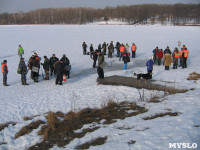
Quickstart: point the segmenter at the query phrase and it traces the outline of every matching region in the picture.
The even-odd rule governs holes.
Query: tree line
[[[106,21],[109,19],[117,19],[128,22],[130,24],[134,24],[138,23],[145,24],[150,21],[153,25],[157,20],[163,24],[167,22],[171,23],[175,25],[185,25],[190,22],[196,25],[200,24],[200,4],[177,4],[171,5],[145,4],[142,5],[121,6],[115,7],[107,7],[103,9],[85,8],[79,7],[81,8],[54,8],[40,9],[28,12],[27,13],[21,12],[11,14],[7,13],[0,14],[0,25],[17,24],[83,24],[96,21],[102,20]]]

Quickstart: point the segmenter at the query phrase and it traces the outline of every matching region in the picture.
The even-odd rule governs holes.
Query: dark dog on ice
[[[134,73],[135,76],[137,76],[138,83],[140,83],[140,79],[142,78],[145,79],[145,83],[147,83],[147,80],[152,79],[152,73],[141,74],[143,73],[138,74]]]

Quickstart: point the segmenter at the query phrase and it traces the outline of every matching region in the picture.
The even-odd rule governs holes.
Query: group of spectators
[[[69,60],[64,53],[60,61],[54,53],[48,60],[47,56],[44,56],[44,61],[45,62],[41,63],[41,59],[36,52],[29,58],[28,65],[28,69],[23,57],[24,51],[20,44],[18,48],[18,53],[20,60],[17,71],[21,75],[21,79],[22,85],[28,85],[26,81],[26,76],[29,69],[31,72],[31,79],[35,82],[39,82],[38,79],[41,64],[42,65],[45,73],[45,77],[42,77],[46,80],[49,80],[49,71],[51,75],[56,75],[55,85],[59,84],[62,85],[63,75],[70,78],[70,74],[71,66]],[[97,68],[97,72],[100,79],[104,78],[104,73],[103,69],[106,65],[104,56],[108,54],[108,58],[112,58],[114,54],[116,48],[116,57],[119,57],[119,62],[123,57],[124,64],[123,69],[126,70],[127,68],[127,63],[130,62],[130,57],[135,58],[136,56],[136,51],[137,47],[134,42],[131,47],[131,54],[128,47],[130,47],[126,42],[126,46],[122,43],[117,42],[114,48],[113,40],[109,45],[104,42],[101,47],[100,43],[95,51],[92,44],[90,46],[90,50],[91,51],[87,52],[87,45],[84,41],[82,45],[83,49],[83,54],[86,55],[88,54],[94,60],[93,64],[93,68]],[[150,58],[148,62],[146,63],[148,73],[152,73],[153,68],[153,64],[161,65],[163,63],[165,70],[169,70],[172,62],[173,64],[172,69],[177,69],[178,65],[183,68],[187,68],[187,60],[189,52],[184,44],[179,52],[177,46],[172,53],[168,46],[164,51],[156,47],[153,51],[153,60]],[[8,69],[7,64],[7,60],[4,60],[1,65],[1,71],[3,74],[3,85],[8,87],[7,80]],[[98,60],[98,64],[96,65],[97,60]]]
[[[173,52],[169,49],[169,46],[167,46],[167,48],[163,51],[164,50],[160,49],[157,47],[152,51],[153,53],[153,58],[154,64],[161,65],[162,60],[163,58],[163,65],[165,66],[165,70],[169,70],[169,65],[170,67],[173,62],[173,66],[172,69],[177,69],[178,65],[179,66],[183,68],[187,68],[187,60],[189,53],[189,52],[186,46],[184,44],[181,48],[180,52],[176,46]]]
[[[20,58],[20,61],[18,66],[17,73],[21,74],[21,81],[22,85],[30,85],[27,83],[26,76],[29,69],[31,72],[31,78],[34,82],[38,82],[39,73],[40,69],[42,71],[42,75],[44,80],[49,80],[49,73],[50,71],[50,75],[56,75],[55,84],[58,85],[56,84],[62,85],[63,77],[66,77],[70,78],[70,73],[71,67],[69,59],[67,58],[65,54],[63,54],[62,58],[59,60],[54,53],[50,59],[49,60],[47,56],[42,56],[44,57],[44,61],[45,62],[41,63],[41,57],[38,56],[37,52],[33,52],[32,56],[30,57],[28,63],[28,67],[26,64],[23,57],[24,51],[24,50],[21,45],[19,45],[18,50],[18,54]],[[3,74],[3,84],[4,86],[8,86],[7,81],[8,68],[7,64],[7,60],[4,60],[1,65],[1,71]],[[44,78],[43,71],[44,69],[45,76]],[[43,70],[40,67],[43,66]]]

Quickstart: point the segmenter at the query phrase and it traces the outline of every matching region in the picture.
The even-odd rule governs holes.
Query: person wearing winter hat
[[[7,64],[7,60],[4,60],[1,64],[1,71],[3,75],[3,85],[5,86],[9,86],[7,83],[7,79],[8,69]]]
[[[53,55],[52,53],[52,57],[50,57],[49,62],[51,75],[54,74],[55,74],[54,66],[55,62],[59,61],[59,60],[54,53]]]

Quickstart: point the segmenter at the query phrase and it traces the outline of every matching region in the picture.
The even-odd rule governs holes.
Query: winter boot
[[[3,85],[6,86],[10,86],[5,82],[7,81],[3,80]]]
[[[30,85],[26,83],[26,80],[23,80],[22,83],[22,85]]]
[[[38,79],[38,77],[35,77],[34,80],[34,82],[39,82]]]

